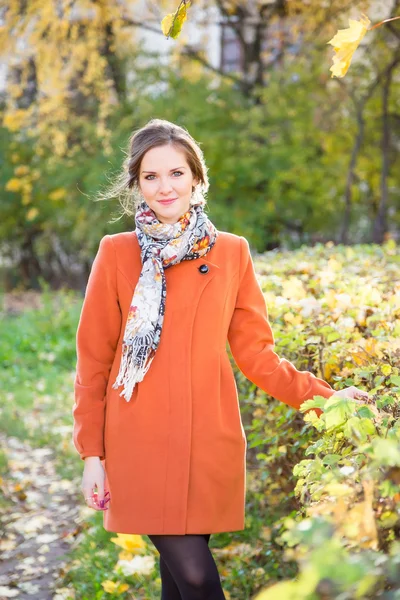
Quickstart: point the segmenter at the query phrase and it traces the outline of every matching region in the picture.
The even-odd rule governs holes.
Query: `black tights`
[[[160,568],[162,584],[162,591],[161,600],[225,600],[217,567],[208,545],[210,534],[161,535],[148,535],[160,554]]]

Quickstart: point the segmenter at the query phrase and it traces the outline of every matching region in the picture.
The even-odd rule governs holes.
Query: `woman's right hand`
[[[81,489],[87,505],[95,510],[109,510],[106,505],[109,500],[109,492],[104,489],[105,477],[105,472],[99,456],[93,456],[85,458]],[[93,496],[96,486],[97,488],[97,498]]]

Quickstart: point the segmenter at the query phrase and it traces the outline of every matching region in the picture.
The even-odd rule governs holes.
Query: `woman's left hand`
[[[372,400],[371,396],[365,390],[361,390],[354,386],[346,388],[337,391],[330,397],[337,396],[355,399],[356,401],[360,401],[367,402]]]

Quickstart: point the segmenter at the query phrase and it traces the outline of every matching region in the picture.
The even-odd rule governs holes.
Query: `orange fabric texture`
[[[180,263],[165,270],[167,293],[163,329],[155,358],[143,381],[136,384],[130,403],[119,395],[123,388],[112,389],[119,367],[124,329],[133,292],[141,270],[140,250],[135,231],[103,236],[90,273],[76,336],[77,348],[73,436],[73,442],[82,459],[88,456],[100,456],[106,473],[106,487],[110,492],[109,509],[102,514],[105,530],[122,533],[157,534],[214,533],[244,529],[247,444],[241,418],[236,383],[227,352],[228,342],[235,362],[244,375],[271,396],[296,408],[315,395],[329,397],[335,392],[330,385],[310,372],[297,370],[292,363],[276,354],[264,296],[256,277],[248,243],[244,237],[220,231],[215,245],[205,257]]]

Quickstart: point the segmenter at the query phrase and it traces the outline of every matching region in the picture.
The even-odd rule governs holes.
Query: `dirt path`
[[[0,433],[0,446],[7,455],[9,472],[4,479],[0,478],[1,510],[0,516],[2,536],[0,540],[0,600],[15,598],[19,600],[68,600],[74,598],[73,591],[61,587],[61,582],[67,563],[66,553],[70,551],[73,544],[77,543],[82,527],[84,512],[88,510],[82,503],[79,486],[81,482],[61,479],[54,469],[53,451],[47,448],[33,449],[27,444],[14,437],[7,437]]]

